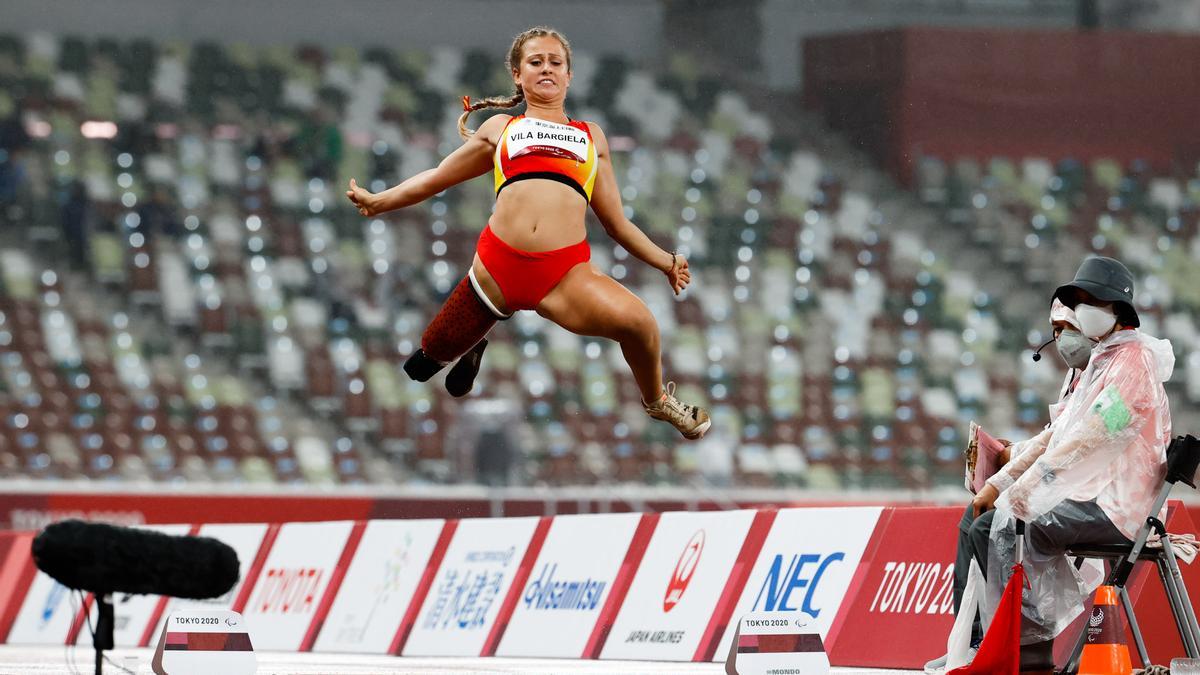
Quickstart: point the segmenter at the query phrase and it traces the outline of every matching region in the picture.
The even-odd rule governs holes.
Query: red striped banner
[[[244,612],[244,608],[248,602],[257,580],[264,566],[273,545],[279,533],[282,524],[276,523],[269,526],[253,562],[248,571],[237,596],[230,610],[240,614]]]
[[[339,589],[352,559],[361,541],[367,525],[366,521],[360,521],[355,523],[344,548],[342,554],[333,571],[323,597],[315,611],[313,619],[301,643],[298,651],[303,652],[311,651],[312,647],[322,627]]]
[[[606,641],[644,555],[660,518],[660,514],[643,514],[633,536],[626,555],[615,578],[608,598],[597,619],[596,624],[581,657],[587,659],[597,659]]]
[[[388,651],[389,654],[399,655],[402,651],[416,621],[421,608],[425,601],[433,582],[445,556],[459,522],[458,520],[448,520],[443,527],[442,532],[427,564],[426,569],[415,591],[394,639]]]
[[[755,515],[725,587],[717,603],[711,619],[702,636],[692,660],[706,662],[711,660],[724,634],[734,608],[777,514],[776,509],[758,511]]]
[[[508,592],[499,610],[490,632],[484,643],[480,656],[493,656],[526,584],[532,568],[546,539],[553,517],[546,516],[540,519],[524,555],[516,571]]]
[[[18,615],[37,572],[31,555],[32,533],[0,533],[0,644],[5,641]]]

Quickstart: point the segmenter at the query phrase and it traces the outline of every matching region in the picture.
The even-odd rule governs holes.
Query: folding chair
[[[1200,441],[1190,435],[1176,437],[1167,449],[1167,472],[1165,480],[1147,519],[1131,545],[1086,545],[1069,548],[1067,553],[1080,559],[1087,558],[1105,559],[1112,563],[1110,575],[1106,583],[1116,587],[1143,664],[1150,664],[1150,659],[1125,586],[1137,561],[1153,561],[1156,565],[1173,613],[1187,656],[1200,659],[1200,628],[1165,527],[1157,517],[1175,483],[1182,483],[1196,489],[1195,480],[1200,459]],[[1076,673],[1086,634],[1086,625],[1081,631],[1071,657],[1061,673]],[[1147,549],[1145,545],[1152,531],[1159,535],[1162,543],[1161,549]]]

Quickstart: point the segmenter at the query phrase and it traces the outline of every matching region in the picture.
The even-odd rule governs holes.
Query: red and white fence
[[[202,602],[142,596],[116,602],[117,646],[147,646],[168,612],[181,607],[231,608],[244,614],[256,649],[413,655],[509,656],[690,661],[724,660],[736,617],[750,611],[804,611],[815,617],[833,665],[913,668],[942,653],[953,615],[951,584],[959,507],[881,507],[877,506],[431,520],[388,520],[156,526],[172,533],[192,532],[219,538],[236,549],[242,564],[242,582],[224,597]],[[87,641],[84,617],[91,607],[35,569],[30,556],[31,532],[0,532],[0,643],[56,645]],[[1165,662],[1183,652],[1154,569],[1143,565],[1129,588],[1154,661]],[[1196,531],[1188,511],[1173,502],[1168,525],[1173,532]],[[1192,597],[1200,597],[1199,565],[1183,569]]]

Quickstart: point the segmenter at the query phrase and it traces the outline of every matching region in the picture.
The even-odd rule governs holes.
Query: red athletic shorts
[[[590,261],[590,247],[586,239],[576,244],[562,248],[543,252],[529,252],[516,249],[503,242],[491,229],[489,224],[481,233],[477,246],[477,253],[483,265],[499,287],[509,311],[534,310],[540,302],[559,282],[574,265]]]

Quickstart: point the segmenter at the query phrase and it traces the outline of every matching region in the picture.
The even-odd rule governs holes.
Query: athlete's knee
[[[653,346],[658,346],[660,338],[658,326],[654,317],[646,307],[639,307],[637,311],[628,314],[621,328],[621,341],[633,340]]]

